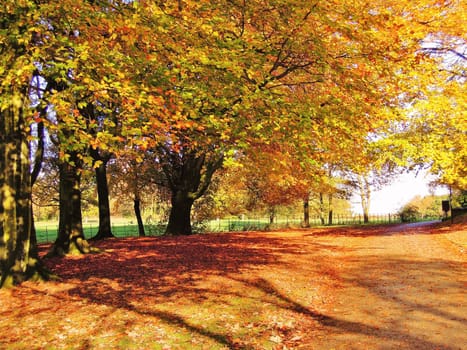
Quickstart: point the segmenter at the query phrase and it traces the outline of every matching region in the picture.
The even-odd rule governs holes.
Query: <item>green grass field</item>
[[[270,224],[267,218],[251,219],[236,219],[220,219],[193,225],[193,230],[195,233],[208,232],[246,231],[262,231],[271,229],[291,227],[300,227],[301,223],[300,219],[292,220],[287,219],[277,220],[274,224]],[[136,223],[130,220],[122,218],[116,218],[112,220],[112,232],[117,237],[129,237],[138,236],[138,228]],[[36,222],[36,231],[38,242],[43,243],[53,242],[56,238],[58,225],[57,221]],[[97,234],[98,228],[98,219],[94,219],[83,222],[83,228],[85,236],[88,239]],[[154,236],[163,235],[166,226],[162,224],[145,224],[145,233],[149,236]]]
[[[36,223],[36,234],[38,243],[47,243],[52,242],[57,238],[58,221],[45,221]],[[112,232],[117,237],[127,237],[138,236],[138,229],[137,224],[128,220],[117,218],[112,222]],[[98,220],[91,220],[82,223],[85,236],[88,239],[97,234],[98,230]],[[164,231],[164,227],[157,225],[145,225],[145,230],[147,235],[153,235],[151,236],[161,235]]]
[[[197,233],[214,232],[257,231],[263,231],[290,228],[300,228],[302,225],[302,219],[298,217],[278,217],[272,225],[267,217],[257,218],[235,218],[217,219],[204,222],[200,224],[193,224],[193,232]],[[112,232],[117,237],[131,237],[138,236],[138,228],[135,220],[117,217],[112,219]],[[37,239],[39,243],[47,243],[52,242],[56,239],[57,233],[58,221],[43,221],[41,222],[36,222]],[[333,221],[333,225],[348,225],[363,224],[363,218],[359,216],[345,216],[335,215]],[[98,219],[85,219],[83,223],[84,236],[88,239],[97,234],[98,230]],[[380,215],[378,216],[371,216],[369,224],[382,224],[400,222],[400,218],[393,215]],[[163,234],[165,229],[165,224],[155,223],[145,224],[145,233],[149,236],[158,236]],[[316,227],[321,225],[321,221],[318,217],[310,218],[310,225]]]

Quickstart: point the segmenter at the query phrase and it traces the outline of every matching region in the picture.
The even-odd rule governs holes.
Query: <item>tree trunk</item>
[[[111,230],[110,204],[109,199],[109,193],[107,177],[107,161],[103,159],[101,164],[95,169],[96,175],[96,179],[98,198],[99,220],[99,229],[97,233],[93,238],[93,240],[97,240],[106,238],[110,238],[114,237],[114,236]]]
[[[96,240],[114,237],[111,231],[110,204],[109,203],[109,194],[107,178],[107,163],[111,158],[112,154],[103,150],[98,147],[90,147],[90,154],[95,162],[101,162],[95,170],[98,198],[99,226],[98,233],[91,239]],[[99,118],[93,103],[87,103],[85,106],[79,109],[81,114],[87,118],[89,122],[98,122]],[[94,134],[98,132],[96,128],[89,128],[89,133]],[[108,115],[104,118],[108,119]]]
[[[4,109],[0,115],[0,255],[0,288],[14,285],[28,279],[47,279],[49,274],[40,261],[37,252],[35,241],[31,239],[33,229],[31,191],[30,152],[27,130],[23,117],[23,109],[17,96],[16,106]]]
[[[322,193],[320,193],[319,196],[319,202],[320,204],[319,209],[319,213],[321,224],[321,225],[325,225],[324,210],[324,197]]]
[[[177,191],[172,194],[171,201],[171,207],[168,224],[166,230],[165,234],[170,235],[192,235],[191,218],[191,209],[193,205],[194,200],[188,192],[182,191]]]
[[[329,194],[328,197],[328,205],[329,203],[328,210],[328,225],[332,225],[333,223],[333,198],[332,194]]]
[[[45,140],[44,142],[45,127],[43,122],[39,122],[37,125],[37,138],[38,140],[35,155],[34,153],[31,175],[31,195],[32,193],[32,188],[38,177],[42,168],[44,154]],[[31,227],[32,227],[31,238],[32,247],[36,250],[37,244],[37,239],[34,221],[33,208],[31,202],[31,218],[32,222]],[[40,109],[40,115],[46,115],[46,108]]]
[[[141,214],[140,205],[140,201],[139,197],[135,196],[134,201],[134,210],[137,221],[138,227],[139,236],[141,237],[145,236],[145,231],[143,222]]]
[[[307,228],[310,227],[309,201],[309,196],[307,195],[303,202],[304,217],[304,221],[303,226]]]
[[[269,208],[269,223],[270,225],[274,224],[275,217],[276,215],[276,211],[274,206],[273,206]]]
[[[81,204],[81,197],[80,182],[81,178],[79,168],[70,164],[71,161],[75,164],[79,164],[79,160],[76,153],[72,153],[70,157],[70,162],[62,161],[59,166],[60,174],[60,183],[59,204],[60,208],[58,236],[51,250],[50,255],[57,255],[61,256],[69,254],[82,254],[91,252],[90,247],[84,236],[82,221]]]
[[[161,149],[165,156],[163,160],[162,167],[169,187],[171,191],[171,203],[172,205],[165,234],[168,235],[188,235],[192,234],[191,219],[191,211],[194,201],[204,195],[210,185],[214,172],[222,166],[223,161],[223,157],[222,153],[209,155],[195,150],[178,153],[170,149],[166,149],[162,147]]]
[[[360,176],[359,179],[360,195],[363,213],[364,220],[364,224],[369,222],[369,211],[370,205],[371,191],[370,184],[366,176]]]
[[[363,217],[364,215],[364,223],[369,223],[369,215],[368,211],[365,211]]]

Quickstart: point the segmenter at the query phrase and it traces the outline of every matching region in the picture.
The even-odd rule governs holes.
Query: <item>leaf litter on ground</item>
[[[335,299],[346,282],[342,272],[356,250],[345,244],[334,244],[336,237],[352,238],[386,234],[387,228],[371,227],[367,228],[338,228],[268,232],[252,232],[194,235],[187,237],[152,237],[103,240],[93,243],[103,252],[79,257],[46,259],[47,266],[61,277],[60,281],[41,283],[27,282],[17,288],[0,292],[0,325],[5,332],[0,341],[0,348],[17,349],[140,349],[144,348],[165,349],[313,349],[317,339],[325,339],[330,333],[338,331],[338,319],[331,315],[342,306]],[[48,246],[41,246],[41,254],[45,254]]]

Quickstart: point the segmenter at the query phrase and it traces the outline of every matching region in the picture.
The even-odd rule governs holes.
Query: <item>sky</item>
[[[417,175],[416,173],[410,173],[402,174],[389,185],[384,187],[380,190],[372,193],[370,207],[370,214],[383,214],[396,213],[403,206],[416,196],[419,195],[423,197],[432,194],[429,187],[430,177],[425,172],[421,172]],[[361,204],[358,198],[352,198],[352,211],[356,213],[361,213],[362,211]],[[435,189],[434,195],[446,195],[446,200],[449,193],[448,188],[439,188]]]

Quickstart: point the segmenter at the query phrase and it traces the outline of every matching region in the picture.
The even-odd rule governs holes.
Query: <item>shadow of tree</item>
[[[317,237],[321,236],[342,237],[363,237],[361,238],[379,236],[393,236],[411,234],[443,234],[442,228],[443,228],[439,221],[430,221],[428,222],[423,222],[400,224],[383,225],[355,226],[333,227],[313,229],[311,233],[304,235],[307,236],[312,236]]]
[[[262,278],[249,280],[241,279],[245,285],[260,289],[266,293],[274,296],[279,301],[275,304],[279,307],[286,308],[295,312],[311,318],[317,321],[322,325],[333,329],[338,332],[345,333],[351,333],[363,335],[373,336],[379,339],[384,339],[392,341],[396,339],[400,339],[412,349],[459,349],[454,347],[450,348],[419,337],[412,336],[404,332],[396,330],[383,330],[379,327],[366,324],[362,322],[349,321],[341,318],[334,317],[317,312],[295,301],[279,290],[267,280]],[[462,318],[459,321],[464,323],[466,319]],[[446,316],[442,312],[441,315]]]
[[[219,293],[223,294],[220,300],[229,294],[228,290],[221,291],[203,287],[201,282],[210,276],[231,276],[263,266],[270,266],[281,263],[281,257],[285,254],[296,254],[303,251],[303,247],[295,242],[265,235],[238,233],[237,234],[197,235],[186,237],[170,237],[109,240],[98,243],[105,253],[69,259],[54,258],[47,260],[47,265],[59,274],[64,282],[73,282],[78,286],[67,291],[69,297],[85,299],[91,302],[135,312],[142,315],[155,317],[163,321],[186,330],[211,339],[218,343],[233,349],[239,346],[229,335],[208,330],[178,314],[153,307],[144,307],[145,303],[155,304],[169,300],[190,300],[194,305],[206,299],[213,299]]]
[[[445,259],[415,260],[398,257],[387,258],[382,260],[380,256],[365,256],[365,259],[354,259],[354,266],[346,271],[344,279],[351,285],[365,288],[369,292],[391,302],[406,306],[411,309],[415,309],[447,320],[459,322],[462,328],[467,327],[467,319],[461,308],[465,307],[465,300],[453,299],[454,295],[460,296],[464,295],[467,282],[466,269],[466,264]],[[447,306],[459,309],[457,314],[447,312]],[[436,303],[439,307],[433,307]],[[408,294],[408,290],[413,291]]]
[[[437,344],[394,328],[385,330],[372,325],[324,314],[298,302],[284,291],[279,289],[266,278],[258,277],[254,274],[258,269],[280,268],[285,270],[310,259],[308,264],[317,264],[330,257],[322,252],[332,250],[350,254],[354,249],[317,242],[304,235],[293,238],[283,238],[263,233],[235,233],[231,234],[197,235],[184,237],[139,238],[110,240],[97,243],[104,253],[71,259],[51,259],[46,262],[50,268],[61,275],[63,280],[75,283],[76,287],[65,292],[71,297],[85,299],[90,302],[127,310],[142,315],[153,317],[201,336],[233,349],[242,347],[224,330],[216,331],[205,328],[179,313],[158,308],[156,304],[171,300],[183,300],[200,306],[205,299],[223,302],[232,297],[243,297],[239,288],[235,290],[224,287],[214,288],[203,283],[209,277],[220,276],[240,285],[253,294],[252,298],[259,303],[272,303],[278,308],[287,310],[317,322],[324,327],[335,332],[366,335],[385,340],[399,339],[413,348],[434,349],[447,349],[441,344]],[[367,279],[368,266],[384,269],[379,256],[373,256],[367,261],[354,261],[352,267],[343,278],[347,283],[357,285],[379,294],[377,282]],[[437,266],[395,258],[384,263],[409,269],[429,269],[435,278],[443,273]],[[457,317],[442,310],[419,303],[407,301],[398,296],[391,302],[409,304],[438,316],[457,320],[465,325],[465,317]],[[395,274],[386,276],[388,283],[397,278]],[[367,235],[384,234],[384,229],[378,230]],[[291,257],[297,259],[296,263],[291,263]]]

